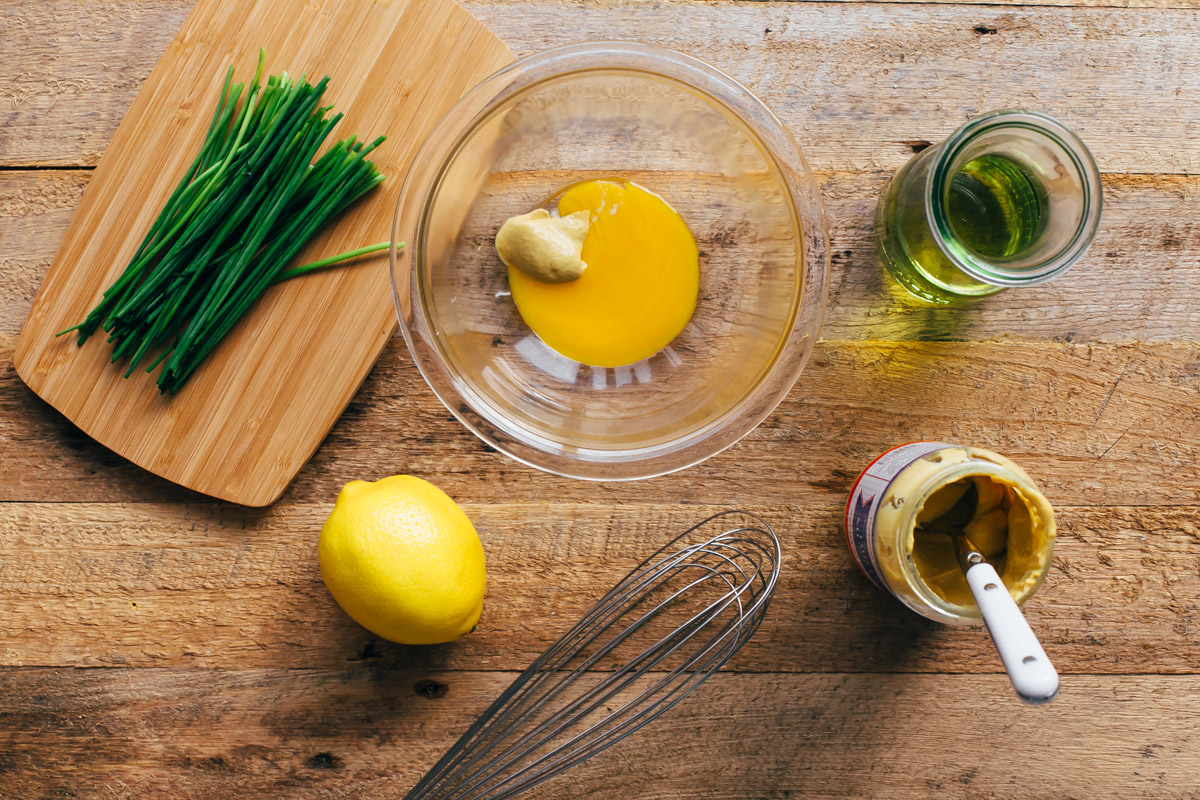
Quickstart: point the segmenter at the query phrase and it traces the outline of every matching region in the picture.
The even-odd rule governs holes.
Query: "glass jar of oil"
[[[877,250],[887,271],[909,292],[929,302],[946,305],[968,302],[1014,286],[1026,286],[1044,282],[1064,272],[1088,250],[1098,227],[1103,200],[1099,171],[1088,149],[1073,131],[1045,113],[1005,108],[969,120],[941,144],[918,153],[893,176],[876,209],[875,232]]]

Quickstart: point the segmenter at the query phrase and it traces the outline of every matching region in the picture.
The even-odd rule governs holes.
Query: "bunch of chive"
[[[254,80],[242,100],[243,84],[233,84],[231,67],[200,152],[162,210],[124,272],[82,322],[58,335],[77,330],[79,346],[102,325],[113,347],[112,362],[128,358],[128,378],[146,355],[160,351],[146,371],[164,365],[156,381],[163,393],[176,393],[269,285],[343,260],[383,249],[388,243],[372,245],[291,269],[285,267],[323,225],[384,179],[366,157],[385,137],[366,145],[353,137],[337,142],[313,163],[313,159],[342,114],[327,117],[332,108],[317,106],[330,78],[311,86],[304,77],[272,76],[262,86],[263,56],[261,50]]]

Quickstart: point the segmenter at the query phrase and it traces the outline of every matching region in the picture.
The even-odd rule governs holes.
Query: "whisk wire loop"
[[[504,800],[525,791],[617,743],[679,703],[732,658],[761,625],[778,579],[781,558],[778,537],[765,521],[749,512],[729,511],[708,518],[680,534],[626,576],[512,683],[410,792],[405,800]]]
[[[714,603],[703,611],[695,615],[665,638],[658,641],[578,698],[571,707],[561,710],[546,720],[538,730],[527,733],[483,768],[488,769],[504,768],[536,747],[539,741],[521,750],[536,735],[545,738],[570,728],[655,667],[676,649],[670,645],[676,641],[681,644],[687,639],[693,629],[700,629],[730,601],[721,604]],[[574,743],[612,722],[676,676],[682,667],[677,667],[609,717],[576,734],[548,753],[545,757],[550,758],[561,753]],[[614,640],[562,679],[548,697],[557,694],[559,689],[618,644],[621,640]],[[639,626],[666,603],[678,596],[678,592],[638,621]],[[694,582],[684,589],[693,587],[712,576],[707,576]],[[621,639],[635,631],[632,626],[622,634]]]

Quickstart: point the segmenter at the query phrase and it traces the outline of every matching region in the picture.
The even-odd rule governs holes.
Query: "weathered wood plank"
[[[1194,343],[1121,345],[997,342],[955,343],[820,343],[796,387],[768,420],[732,449],[682,473],[634,483],[596,484],[545,475],[490,451],[438,404],[398,341],[394,339],[345,414],[285,495],[289,502],[330,502],[346,481],[405,472],[431,477],[463,502],[543,500],[613,503],[803,504],[844,498],[856,473],[882,451],[901,442],[924,439],[975,444],[1006,454],[1026,467],[1057,505],[1200,504],[1200,346]],[[15,336],[0,337],[0,501],[94,502],[196,500],[197,496],[144,473],[88,439],[19,383],[10,363]]]
[[[823,3],[727,4],[615,2],[593,5],[541,0],[499,3],[489,0],[465,5],[520,54],[588,39],[641,39],[697,55],[733,75],[759,94],[794,132],[817,169],[894,170],[910,155],[909,141],[939,141],[966,117],[993,108],[1024,105],[1054,112],[1079,129],[1106,172],[1187,173],[1200,169],[1200,95],[1184,90],[1200,70],[1200,19],[1189,10],[1139,10],[895,4]],[[0,70],[0,164],[94,165],[139,86],[188,12],[188,0],[137,3],[131,0],[21,0],[5,4],[5,68]]]
[[[1005,292],[961,310],[932,309],[900,292],[884,274],[874,255],[873,208],[889,177],[884,173],[827,172],[818,175],[830,225],[833,257],[830,300],[821,336],[831,340],[965,340],[1003,337],[1028,340],[1117,341],[1187,341],[1200,339],[1200,217],[1200,177],[1127,175],[1105,177],[1107,204],[1100,233],[1088,255],[1066,276],[1045,286]],[[45,272],[57,248],[90,173],[79,170],[0,171],[0,334],[18,334]],[[718,246],[719,232],[692,223],[703,249]]]
[[[66,170],[0,171],[0,333],[19,334],[38,289],[90,178],[91,170]]]
[[[171,0],[143,4],[123,0],[71,3],[25,0],[4,3],[0,16],[3,41],[0,58],[0,164],[96,164],[148,74],[178,30],[191,7],[191,0]]]
[[[1175,90],[1200,68],[1200,48],[1193,33],[1200,21],[1191,11],[1145,13],[1136,11],[1047,8],[980,9],[967,6],[895,5],[746,4],[689,6],[687,24],[680,24],[679,6],[614,4],[582,10],[568,22],[560,9],[549,15],[538,2],[470,8],[520,54],[560,44],[599,39],[642,39],[694,55],[730,73],[762,98],[793,132],[811,163],[818,169],[896,169],[911,155],[908,141],[940,141],[966,118],[990,109],[1017,106],[1039,108],[1060,116],[1081,133],[1104,172],[1188,173],[1200,165],[1200,144],[1164,131],[1162,124],[1194,132],[1200,113],[1200,96],[1185,97]]]
[[[1196,677],[1075,677],[1065,683],[1061,700],[1037,712],[1020,706],[1003,676],[919,675],[775,675],[722,673],[646,729],[528,795],[541,798],[855,798],[886,800],[1004,797],[1019,800],[1054,798],[1191,800],[1200,790],[1200,739],[1193,721],[1200,683]],[[513,677],[502,673],[444,674],[356,665],[335,670],[10,670],[0,673],[0,694],[6,698],[5,725],[0,728],[0,795],[8,797],[182,797],[204,800],[229,797],[398,799]],[[437,680],[449,688],[442,698],[429,698],[413,689],[417,680]]]
[[[480,629],[456,643],[433,648],[407,648],[376,640],[339,610],[320,581],[315,542],[331,505],[293,506],[259,513],[220,505],[158,505],[12,504],[0,506],[0,587],[0,664],[25,666],[339,667],[359,659],[431,669],[521,669],[533,660],[643,557],[719,508],[701,506],[495,503],[465,506],[480,531],[488,558],[489,590]],[[1026,611],[1062,673],[1200,672],[1200,525],[1196,506],[1182,507],[1064,508],[1054,570]],[[953,629],[926,622],[871,586],[854,569],[845,548],[838,499],[819,503],[752,507],[777,528],[785,551],[784,568],[768,621],[733,663],[736,669],[764,671],[993,672],[1002,669],[984,629]]]

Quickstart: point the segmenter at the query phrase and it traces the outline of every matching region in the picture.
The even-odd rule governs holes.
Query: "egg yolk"
[[[576,281],[556,284],[541,282],[510,266],[508,274],[512,297],[524,321],[547,345],[567,357],[591,366],[610,367],[630,364],[649,357],[670,343],[684,328],[695,311],[699,281],[699,255],[697,245],[681,216],[657,195],[636,184],[599,180],[577,184],[566,191],[557,204],[562,217],[584,209],[591,213],[591,224],[583,244],[582,259],[588,267]]]

